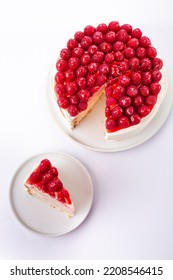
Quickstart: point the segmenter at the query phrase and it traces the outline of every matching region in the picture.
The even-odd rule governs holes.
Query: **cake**
[[[105,138],[113,141],[126,139],[138,133],[148,125],[157,113],[166,93],[163,76],[163,63],[162,58],[158,57],[156,48],[152,45],[151,41],[147,36],[143,35],[139,28],[134,28],[129,24],[120,25],[118,21],[112,21],[108,24],[102,23],[95,27],[91,25],[87,25],[83,31],[77,31],[72,38],[68,40],[65,48],[61,49],[55,64],[53,77],[54,81],[53,87],[54,91],[54,99],[61,114],[69,128],[73,130],[92,109],[103,94],[105,95]]]
[[[58,175],[58,170],[56,167],[52,166],[51,162],[47,159],[44,159],[34,168],[33,169],[27,177],[24,182],[24,184],[28,193],[32,196],[41,200],[47,203],[53,207],[65,212],[70,216],[74,216],[74,205],[69,193],[67,189],[63,186],[63,184]]]

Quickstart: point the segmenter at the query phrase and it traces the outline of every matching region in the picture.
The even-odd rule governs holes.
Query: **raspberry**
[[[64,60],[69,60],[69,59],[71,56],[71,51],[69,49],[65,48],[61,50],[60,53],[60,57]]]
[[[111,117],[111,112],[109,107],[106,107],[105,110],[105,115],[107,118]]]
[[[99,24],[97,27],[97,31],[102,32],[102,34],[106,34],[108,30],[108,28],[106,24],[102,23],[103,24]]]
[[[138,112],[141,117],[145,117],[146,116],[150,113],[151,109],[147,106],[146,105],[142,105],[138,108]]]
[[[113,62],[114,60],[114,54],[112,53],[107,53],[105,56],[105,62],[109,64]]]
[[[149,95],[149,90],[148,86],[142,85],[141,85],[139,89],[139,93],[143,96],[145,97]]]
[[[100,65],[99,69],[99,73],[105,75],[109,74],[110,68],[108,64],[104,63]]]
[[[78,104],[78,108],[80,112],[86,110],[88,105],[86,104],[88,103],[83,101]]]
[[[57,101],[58,104],[60,108],[67,109],[68,108],[70,104],[68,98],[66,97],[59,97]]]
[[[124,49],[124,53],[125,57],[129,59],[135,56],[135,52],[133,48],[129,47],[127,47]]]
[[[159,83],[155,82],[151,83],[151,84],[149,88],[151,94],[156,95],[160,92],[161,88],[161,85]]]
[[[40,171],[38,170],[33,172],[32,173],[29,178],[31,184],[35,184],[41,181],[42,177],[42,175]]]
[[[66,89],[64,85],[60,84],[59,84],[55,86],[55,91],[59,96],[63,96],[65,93]]]
[[[134,70],[138,70],[140,66],[140,62],[138,58],[134,57],[130,59],[128,63],[129,63],[130,70],[131,68],[134,72]]]
[[[139,85],[141,82],[141,74],[137,72],[133,72],[131,75],[131,80],[134,85]]]
[[[88,36],[93,36],[93,35],[95,31],[95,27],[91,26],[92,25],[87,25],[84,29],[84,34]]]
[[[154,70],[152,73],[152,81],[155,82],[159,82],[160,81],[162,77],[162,73],[158,70]]]
[[[142,83],[143,85],[147,85],[151,84],[152,80],[152,76],[150,72],[143,72],[142,75]]]
[[[69,198],[70,197],[69,192],[65,189],[63,188],[61,191],[61,195],[65,198]]]
[[[117,127],[117,123],[116,120],[110,117],[111,118],[107,118],[106,121],[105,125],[107,130],[111,130],[110,131],[115,129]]]
[[[91,56],[92,55],[97,51],[99,50],[98,46],[95,45],[91,45],[88,50],[88,52]]]
[[[107,43],[108,42],[104,42],[100,44],[100,50],[104,52],[105,53],[109,53],[112,49],[112,48],[111,44]]]
[[[146,55],[146,49],[142,47],[138,47],[136,50],[136,54],[139,59],[140,57],[140,59],[145,57]]]
[[[53,179],[53,175],[51,170],[48,171],[48,172],[44,174],[42,178],[42,182],[46,184],[52,180]]]
[[[92,58],[92,61],[98,63],[99,63],[103,62],[104,58],[104,53],[100,51],[96,51],[98,52],[95,52]]]
[[[126,86],[130,85],[130,77],[126,75],[121,75],[118,79],[119,84],[126,87]]]
[[[87,101],[88,100],[90,96],[90,92],[86,89],[81,89],[78,93],[78,95],[81,101]]]
[[[65,74],[65,78],[67,82],[71,82],[74,81],[75,77],[75,73],[72,69],[68,69],[64,74]]]
[[[108,85],[105,89],[105,93],[106,97],[112,96],[113,91],[112,87],[108,87]]]
[[[56,64],[56,69],[59,71],[63,72],[67,70],[68,68],[68,64],[66,60],[60,59],[59,59]]]
[[[124,43],[120,41],[116,41],[113,46],[113,50],[116,51],[122,51],[123,50],[125,45],[124,44]]]
[[[137,95],[137,96],[133,98],[133,104],[137,107],[141,105],[142,105],[143,101],[143,97],[141,95]]]
[[[126,30],[122,29],[117,33],[117,40],[121,41],[122,42],[126,43],[128,39],[128,35]]]
[[[53,176],[53,177],[57,177],[58,176],[58,172],[57,168],[52,166],[51,171],[51,172]]]
[[[105,38],[105,40],[109,43],[113,44],[115,42],[116,36],[116,35],[114,31],[108,31],[110,32],[106,33]]]
[[[141,118],[140,117],[137,113],[134,113],[131,117],[130,115],[130,120],[132,124],[132,125],[136,125],[140,123]]]
[[[71,81],[68,85],[67,83],[66,89],[67,93],[67,96],[70,96],[76,93],[78,88],[76,82],[74,81],[72,83]]]
[[[49,160],[47,159],[43,159],[40,163],[38,167],[39,171],[43,174],[50,170],[51,166],[51,164]]]
[[[116,53],[115,51],[115,59],[118,63],[119,62],[124,60],[124,56],[122,52],[121,51],[117,51]]]
[[[139,40],[136,38],[132,38],[127,42],[127,46],[132,48],[135,49],[139,46]]]
[[[98,63],[92,62],[88,65],[88,72],[91,74],[93,74],[97,72],[98,68]]]
[[[76,81],[80,89],[85,89],[86,87],[86,79],[83,77],[81,77],[76,80]]]
[[[88,65],[91,61],[90,55],[86,53],[87,54],[82,55],[81,60],[81,64],[84,65]]]
[[[101,44],[104,40],[103,34],[101,32],[97,31],[93,34],[93,41],[96,45]]]
[[[139,40],[140,46],[146,48],[148,48],[151,44],[151,43],[150,39],[146,36],[142,36]]]
[[[125,114],[128,116],[132,116],[130,115],[134,114],[134,107],[132,106],[127,107],[125,109]]]
[[[159,58],[154,58],[152,61],[153,70],[160,70],[161,69],[163,65],[163,61]]]
[[[148,58],[144,58],[142,59],[141,60],[141,68],[144,72],[145,71],[151,70],[152,66],[151,60]]]
[[[124,24],[120,27],[125,30],[126,30],[128,34],[131,34],[132,30],[132,26],[129,24]]]
[[[117,98],[123,96],[125,93],[125,87],[121,86],[122,85],[117,85],[114,89],[112,95],[113,97]]]
[[[113,77],[117,77],[121,74],[120,73],[118,65],[114,64],[113,64],[110,69],[110,73]]]
[[[87,68],[84,66],[80,66],[76,71],[76,77],[85,77],[87,74]]]
[[[75,70],[79,67],[80,63],[80,62],[79,58],[75,57],[71,57],[69,60],[69,67],[73,70]]]
[[[80,58],[84,53],[84,49],[80,47],[77,47],[73,49],[72,54],[75,58],[76,57]]]
[[[127,91],[127,95],[131,97],[134,97],[138,95],[138,88],[134,85],[130,85],[129,87],[128,85]]]
[[[147,96],[145,100],[145,104],[149,106],[154,106],[156,104],[157,100],[157,96],[155,95],[151,95]]]
[[[118,124],[120,128],[126,128],[130,126],[130,123],[128,117],[125,116],[121,116],[118,120]]]
[[[101,88],[98,86],[94,86],[94,87],[90,89],[90,92],[91,96],[99,90]]]
[[[73,95],[69,97],[70,103],[72,105],[78,105],[79,101],[79,97],[77,95]]]
[[[60,84],[64,82],[65,78],[64,73],[60,72],[57,72],[55,76],[55,79],[56,83],[60,83]]]
[[[152,59],[156,57],[157,56],[157,52],[155,48],[153,47],[149,47],[147,50],[147,54],[148,58]]]
[[[70,105],[68,108],[68,113],[73,117],[74,117],[78,114],[78,110],[76,106],[74,105]]]
[[[129,68],[128,63],[126,61],[122,61],[124,62],[119,63],[119,70],[123,73],[127,72],[127,71]]]
[[[87,36],[84,36],[81,41],[81,47],[85,50],[86,50],[92,45],[92,41],[91,37]]]
[[[67,48],[70,50],[72,50],[78,46],[78,42],[74,39],[69,39],[67,43]]]
[[[61,181],[59,180],[61,179],[55,178],[47,184],[47,188],[49,191],[50,192],[58,192],[62,189],[63,185]]]
[[[108,29],[111,31],[118,32],[120,29],[119,22],[117,21],[111,21],[108,25]]]
[[[74,37],[77,42],[81,42],[82,38],[84,37],[84,33],[81,31],[77,31],[74,35]]]
[[[90,88],[94,87],[96,82],[96,79],[94,75],[88,75],[87,78],[87,86]]]
[[[106,97],[106,106],[110,107],[114,107],[117,103],[117,100],[116,99],[112,97],[108,97],[107,99]]]
[[[106,76],[102,75],[98,75],[96,79],[96,84],[97,86],[101,86],[105,84],[107,79]]]
[[[123,112],[123,109],[119,106],[115,106],[112,110],[111,114],[112,118],[117,119],[121,116],[122,116]]]
[[[124,108],[125,107],[126,107],[130,106],[132,101],[130,97],[128,96],[123,96],[121,97],[120,97],[118,102],[120,106]]]
[[[135,38],[139,39],[142,35],[142,33],[140,29],[139,28],[135,28],[137,29],[132,30],[132,37]]]

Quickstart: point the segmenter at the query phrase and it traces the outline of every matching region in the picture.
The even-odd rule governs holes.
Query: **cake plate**
[[[93,184],[89,173],[83,164],[77,159],[68,154],[60,153],[44,153],[46,154],[37,155],[31,158],[22,164],[16,172],[12,180],[10,188],[10,200],[13,212],[19,221],[27,228],[39,234],[50,236],[57,236],[62,235],[71,231],[78,227],[86,218],[91,208],[93,200]],[[67,187],[69,191],[75,207],[75,214],[73,217],[69,217],[66,213],[62,212],[35,198],[29,195],[24,186],[24,181],[28,173],[36,164],[40,162],[43,158],[49,159],[53,165],[57,167],[59,172],[59,176],[65,187]]]

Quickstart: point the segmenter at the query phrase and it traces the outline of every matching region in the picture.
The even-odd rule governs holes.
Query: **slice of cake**
[[[157,55],[157,51],[148,37],[142,34],[142,31],[138,28],[134,28],[129,24],[120,25],[118,21],[113,21],[108,24],[102,23],[95,27],[88,24],[82,31],[77,31],[72,38],[68,40],[66,45],[60,52],[59,57],[56,62],[54,76],[54,96],[60,111],[62,115],[71,129],[75,128],[81,121],[91,110],[102,94],[105,94],[105,138],[109,140],[122,140],[132,136],[140,131],[151,122],[158,110],[165,96],[166,92],[164,86],[162,89],[163,79],[163,62]]]
[[[47,159],[43,159],[29,174],[24,182],[24,184],[29,194],[47,203],[52,206],[61,210],[65,212],[70,216],[74,216],[74,206],[73,202],[70,197],[68,190],[64,187],[62,182],[58,176],[58,170],[56,167],[52,166],[51,162]]]

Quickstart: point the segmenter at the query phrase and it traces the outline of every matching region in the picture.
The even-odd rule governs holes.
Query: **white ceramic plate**
[[[116,152],[126,150],[134,147],[138,145],[143,143],[153,136],[162,126],[166,120],[172,104],[172,100],[173,94],[171,89],[167,89],[168,83],[167,75],[165,67],[163,68],[162,75],[163,76],[162,83],[162,90],[167,91],[166,96],[160,107],[158,112],[155,116],[151,122],[143,131],[127,140],[110,142],[105,140],[104,135],[104,129],[105,119],[104,115],[105,105],[105,99],[103,95],[100,100],[93,109],[83,121],[72,131],[69,130],[63,117],[59,110],[54,97],[53,86],[54,75],[52,70],[51,81],[51,95],[49,91],[50,109],[52,113],[54,119],[64,133],[70,137],[73,140],[83,146],[90,149],[103,152]]]
[[[61,235],[70,232],[81,224],[87,216],[91,208],[93,200],[93,187],[91,178],[88,172],[81,162],[75,158],[69,155],[61,153],[46,153],[48,154],[43,154],[33,157],[24,163],[17,171],[12,180],[10,190],[10,199],[13,211],[18,219],[24,226],[33,231],[44,235],[55,236]],[[39,163],[44,157],[50,160],[54,166],[58,168],[60,178],[68,189],[74,202],[76,212],[74,216],[70,218],[64,213],[29,195],[25,189],[23,183],[25,178],[35,164]]]

